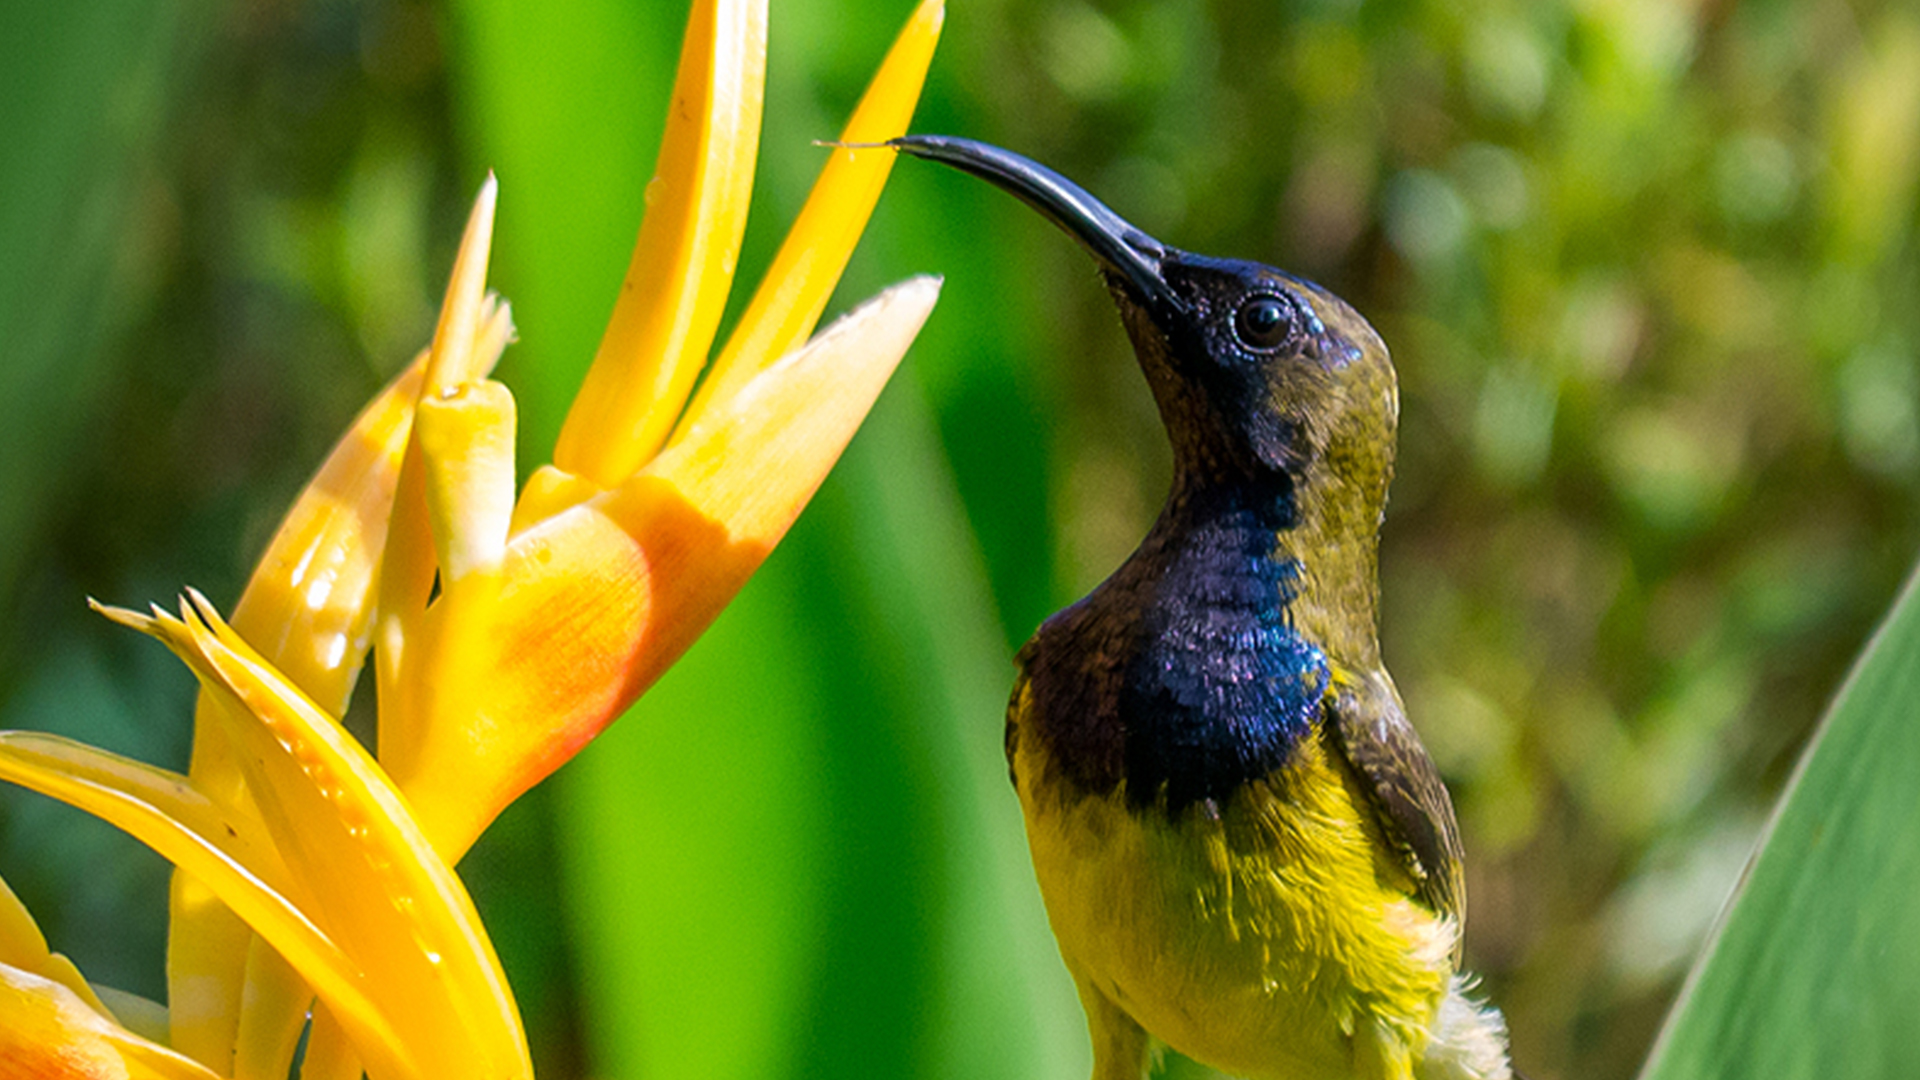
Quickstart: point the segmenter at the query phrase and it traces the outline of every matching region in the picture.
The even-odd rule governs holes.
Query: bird
[[[1173,448],[1173,475],[1165,505],[1134,553],[1086,597],[1046,619],[1018,655],[1004,744],[1048,918],[1090,1024],[1094,1080],[1141,1080],[1165,1048],[1247,1080],[1510,1080],[1506,1023],[1460,969],[1465,896],[1460,835],[1449,795],[1380,657],[1376,555],[1396,446],[1398,385],[1385,343],[1361,315],[1325,288],[1261,263],[1193,254],[1156,241],[1059,173],[1010,151],[958,136],[904,135],[887,146],[976,175],[1024,201],[1091,253],[1117,308]]]

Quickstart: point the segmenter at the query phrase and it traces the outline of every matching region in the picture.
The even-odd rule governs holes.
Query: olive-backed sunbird
[[[1397,378],[1381,338],[1349,305],[1319,286],[1259,263],[1192,255],[1151,238],[1059,174],[1011,152],[957,137],[903,136],[889,146],[963,169],[1014,194],[1068,233],[1097,260],[1173,444],[1173,481],[1164,509],[1134,554],[1087,597],[1049,618],[1019,654],[1004,742],[1050,922],[1089,1019],[1096,1080],[1141,1080],[1161,1042],[1202,1063],[1249,1080],[1506,1080],[1512,1075],[1501,1014],[1470,999],[1459,965],[1464,898],[1461,843],[1449,796],[1382,663],[1377,637],[1377,543],[1395,451]]]

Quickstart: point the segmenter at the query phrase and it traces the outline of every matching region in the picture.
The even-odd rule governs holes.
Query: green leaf
[[[1644,1072],[1643,1080],[1704,1080],[1708,1078],[1837,1078],[1909,1075],[1920,1056],[1920,803],[1920,576],[1912,578],[1816,732],[1747,873],[1745,881],[1682,994]]]
[[[6,595],[50,504],[58,500],[76,443],[94,417],[99,391],[123,357],[114,352],[117,336],[144,310],[160,229],[142,204],[142,184],[181,74],[192,69],[207,36],[208,20],[187,5],[159,0],[88,0],[71,4],[6,3],[0,7],[0,144],[0,262],[0,453],[6,478],[0,486],[0,595]]]
[[[821,965],[862,961],[821,955],[835,827],[831,742],[845,718],[826,707],[809,663],[809,641],[799,619],[811,560],[783,547],[718,622],[643,700],[568,767],[559,786],[561,853],[584,981],[586,1030],[597,1076],[774,1077],[794,1054]]]
[[[988,580],[938,437],[932,412],[909,376],[882,399],[841,468],[846,487],[824,495],[817,510],[844,524],[842,556],[832,563],[835,582],[852,595],[856,624],[867,628],[865,675],[879,714],[908,750],[907,773],[918,785],[913,797],[933,828],[914,839],[934,859],[927,870],[927,898],[939,917],[928,928],[931,1011],[908,1019],[922,1040],[912,1075],[945,1078],[1078,1076],[1090,1066],[1082,1013],[1046,922],[1003,752],[1003,713],[1013,670],[990,604]]]

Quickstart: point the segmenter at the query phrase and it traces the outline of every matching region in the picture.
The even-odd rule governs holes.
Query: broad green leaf
[[[1013,669],[989,600],[989,586],[929,409],[910,376],[876,410],[843,465],[845,487],[825,494],[817,510],[844,525],[835,579],[850,595],[857,622],[867,630],[862,669],[878,711],[909,753],[905,769],[920,787],[913,793],[938,830],[922,840],[936,860],[928,868],[929,885],[939,890],[942,918],[928,927],[936,1010],[913,1019],[923,1038],[914,1075],[932,1077],[1074,1077],[1086,1072],[1088,1049],[1080,1007],[1047,925],[1003,753],[1003,715]]]
[[[1728,912],[1684,990],[1642,1075],[1644,1080],[1875,1078],[1911,1075],[1920,1054],[1920,814],[1920,590],[1914,577],[1867,648],[1811,742]]]
[[[594,988],[585,1015],[597,1073],[608,1076],[778,1077],[801,1036],[817,967],[827,885],[822,869],[833,862],[832,771],[822,766],[829,728],[838,723],[814,682],[805,630],[796,618],[812,561],[784,546],[709,632],[644,699],[580,757],[559,785],[562,850],[585,983]]]

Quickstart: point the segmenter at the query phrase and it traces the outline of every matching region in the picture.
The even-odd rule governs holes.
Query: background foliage
[[[1135,0],[955,0],[918,128],[994,140],[1059,167],[1161,238],[1193,250],[1267,259],[1322,281],[1367,313],[1396,351],[1404,433],[1383,553],[1385,655],[1456,795],[1469,847],[1470,960],[1512,1020],[1520,1062],[1537,1078],[1631,1076],[1814,719],[1920,546],[1916,178],[1920,176],[1920,10],[1871,0],[1563,0],[1461,7],[1436,0],[1175,5]],[[948,275],[942,306],[876,414],[795,532],[706,641],[608,737],[501,821],[464,865],[528,1017],[542,1076],[1077,1075],[1085,1052],[1079,1018],[1038,915],[997,753],[1008,657],[1042,616],[1094,585],[1130,549],[1156,508],[1168,465],[1158,426],[1096,277],[1069,244],[998,193],[928,165],[902,164],[836,306],[914,271]],[[157,762],[184,763],[191,685],[168,657],[85,614],[83,595],[137,604],[194,583],[228,605],[280,512],[357,405],[425,339],[461,217],[485,167],[503,179],[497,285],[514,300],[523,338],[502,368],[522,404],[524,462],[543,460],[611,303],[637,222],[684,14],[682,3],[75,0],[62,6],[7,0],[0,10],[0,604],[0,726],[58,730]],[[64,949],[95,979],[159,995],[164,865],[105,827],[12,789],[0,792],[0,868]],[[742,280],[768,258],[838,126],[909,6],[902,0],[778,0],[773,11],[766,137]]]

